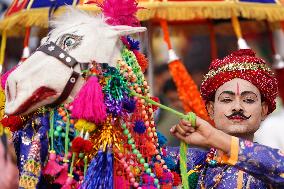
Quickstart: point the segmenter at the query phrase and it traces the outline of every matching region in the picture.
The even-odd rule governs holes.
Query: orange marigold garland
[[[193,111],[194,112],[200,117],[208,121],[210,121],[210,119],[208,115],[206,110],[205,105],[202,99],[199,91],[195,83],[183,64],[180,60],[176,55],[171,47],[170,39],[168,29],[167,23],[165,20],[161,20],[161,26],[163,30],[164,34],[164,39],[169,49],[169,69],[175,83],[176,84],[179,97],[183,104],[184,110],[187,112]]]

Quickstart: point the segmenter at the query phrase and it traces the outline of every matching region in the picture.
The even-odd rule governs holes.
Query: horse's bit
[[[47,43],[39,47],[36,51],[40,51],[59,60],[61,62],[70,68],[71,68],[72,72],[70,77],[63,90],[59,97],[51,104],[48,106],[53,107],[54,107],[60,104],[65,100],[67,99],[74,87],[80,75],[81,74],[75,71],[74,72],[74,68],[78,63],[80,66],[81,70],[85,70],[88,69],[88,63],[81,63],[71,56],[65,51],[58,46],[53,42],[47,42]]]

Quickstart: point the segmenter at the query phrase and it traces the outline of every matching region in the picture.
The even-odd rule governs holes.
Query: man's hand
[[[204,120],[198,117],[196,117],[196,126],[192,127],[191,123],[189,121],[183,120],[182,120],[176,125],[171,128],[171,133],[178,138],[188,144],[201,147],[209,148],[213,147],[223,151],[225,153],[229,154],[230,152],[231,136],[215,128],[207,122]]]

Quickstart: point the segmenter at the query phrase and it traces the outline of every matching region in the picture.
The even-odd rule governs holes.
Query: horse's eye
[[[69,48],[75,44],[76,40],[75,39],[71,37],[67,37],[64,41],[63,43],[64,47],[65,48]]]

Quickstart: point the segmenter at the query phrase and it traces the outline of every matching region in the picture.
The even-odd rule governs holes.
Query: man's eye
[[[251,104],[255,102],[255,100],[251,99],[244,99],[243,101],[249,104]]]
[[[223,99],[220,101],[224,103],[228,103],[232,102],[232,100],[227,98],[228,99]]]

